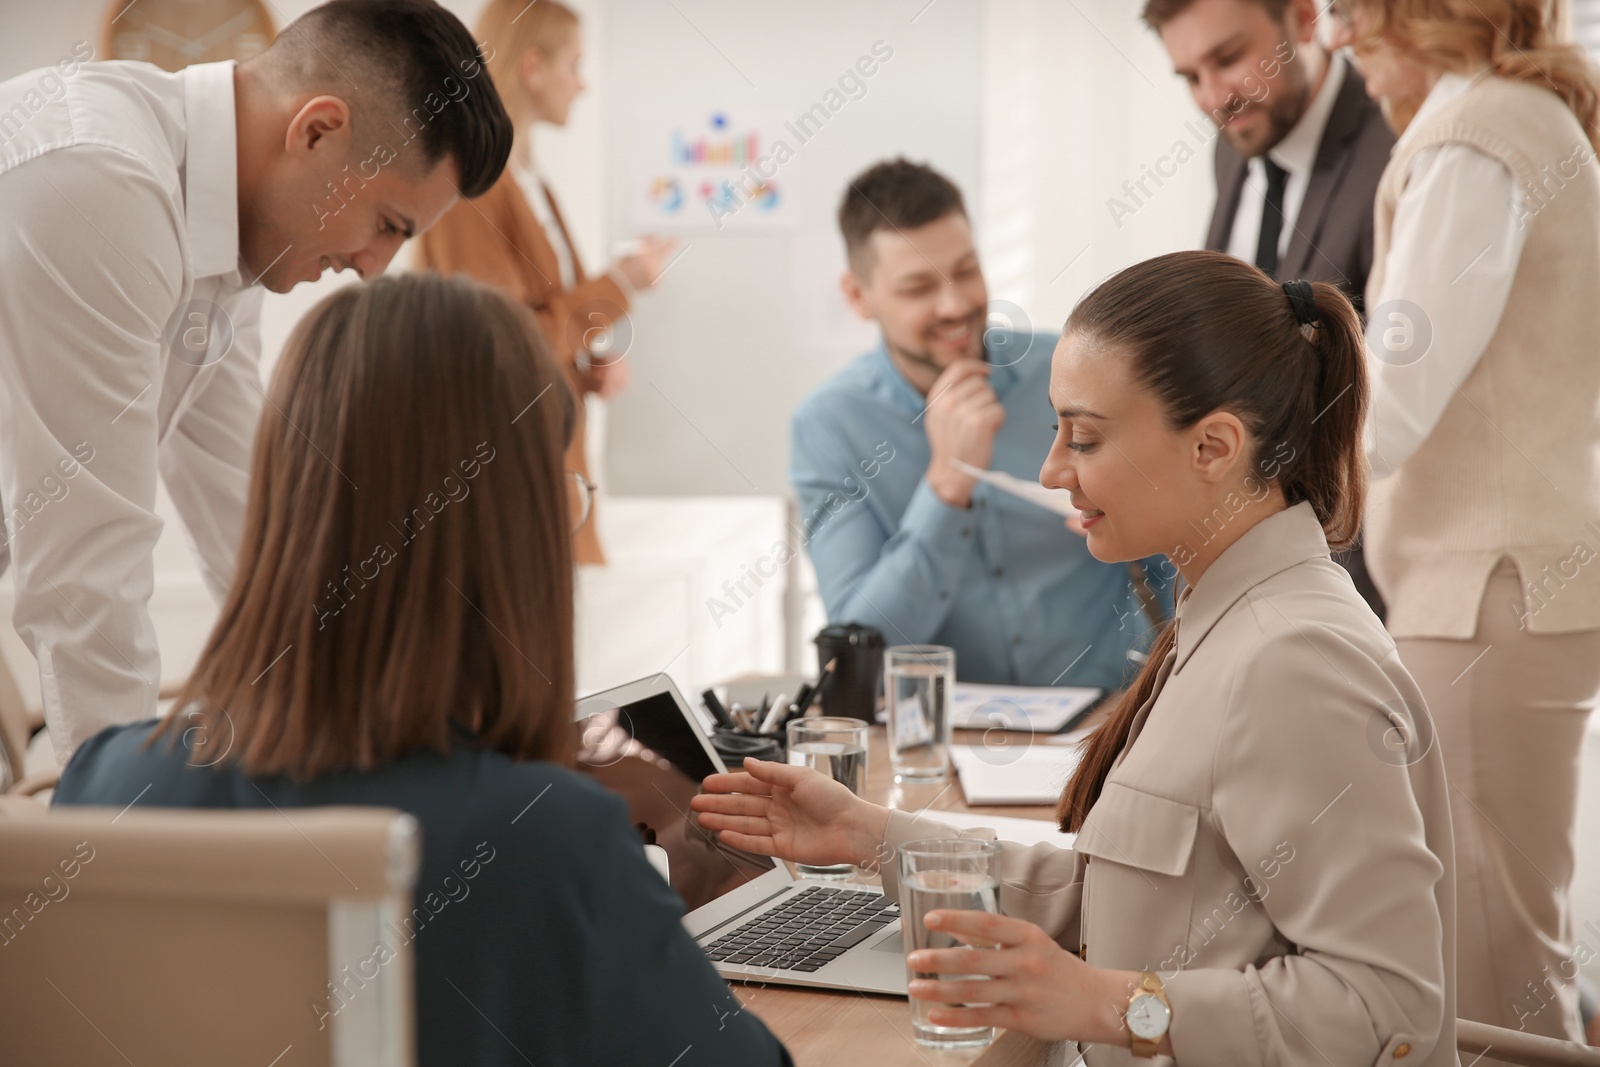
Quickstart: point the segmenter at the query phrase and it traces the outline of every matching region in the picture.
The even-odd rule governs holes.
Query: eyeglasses
[[[571,531],[575,535],[581,531],[588,521],[592,512],[593,500],[597,486],[580,472],[568,469],[565,473],[568,489],[569,514],[575,516]]]

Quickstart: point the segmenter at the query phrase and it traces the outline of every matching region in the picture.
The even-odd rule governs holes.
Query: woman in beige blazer
[[[1378,190],[1368,306],[1373,396],[1368,445],[1375,476],[1368,508],[1367,560],[1388,605],[1388,627],[1433,712],[1449,775],[1458,861],[1460,1016],[1531,1033],[1578,1041],[1577,972],[1596,952],[1593,936],[1575,937],[1571,904],[1580,753],[1587,719],[1600,693],[1600,298],[1600,109],[1592,66],[1545,21],[1548,0],[1350,0],[1351,39],[1371,93],[1381,98],[1401,134]]]
[[[601,275],[588,276],[556,201],[534,164],[532,138],[534,124],[566,125],[573,101],[585,86],[578,71],[583,47],[577,15],[555,0],[489,0],[475,30],[485,44],[488,70],[516,128],[512,157],[501,179],[481,198],[460,201],[418,241],[417,266],[446,273],[463,273],[497,288],[532,308],[579,401],[579,421],[567,453],[567,467],[589,481],[584,398],[591,392],[606,400],[627,385],[626,348],[614,326],[626,314],[633,292],[654,286],[674,243],[645,237],[636,253],[620,259]],[[605,562],[593,513],[574,537],[575,559],[580,565]]]
[[[1095,1067],[1161,1054],[1189,1066],[1258,1064],[1455,1065],[1453,856],[1443,764],[1418,689],[1397,658],[1393,642],[1328,551],[1360,530],[1366,465],[1359,440],[1367,393],[1359,318],[1331,284],[1275,283],[1255,268],[1217,252],[1180,252],[1134,265],[1105,282],[1074,309],[1054,356],[1050,399],[1061,421],[1040,481],[1072,491],[1094,556],[1111,562],[1164,553],[1189,586],[1141,673],[1088,746],[1059,806],[1063,830],[1077,831],[1073,848],[1002,846],[1001,916],[944,910],[927,919],[963,939],[1001,945],[919,953],[911,994],[944,1004],[984,1004],[934,1011],[935,1024],[1004,1026],[1050,1041],[1078,1041]],[[895,893],[894,847],[910,839],[962,835],[929,816],[886,811],[811,770],[750,760],[742,773],[709,777],[693,805],[728,844],[811,862],[877,863]],[[1154,1027],[1136,1038],[1124,1022],[1136,996]],[[938,974],[993,976],[981,981],[936,980]]]

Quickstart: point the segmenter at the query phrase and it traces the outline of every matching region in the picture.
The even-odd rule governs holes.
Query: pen
[[[790,707],[786,693],[780,692],[761,722],[759,732],[763,734],[774,733],[785,717]]]
[[[792,703],[786,708],[783,723],[803,715],[805,709],[809,707],[813,696],[813,686],[809,683],[803,683]]]
[[[718,724],[728,729],[737,729],[736,724],[722,704],[712,689],[708,689],[703,692],[702,697],[704,704],[711,713]]]
[[[812,703],[818,696],[837,665],[837,657],[834,657],[822,668],[816,686],[808,687],[809,691],[804,691],[804,697],[797,701],[797,708],[793,717],[803,717]]]

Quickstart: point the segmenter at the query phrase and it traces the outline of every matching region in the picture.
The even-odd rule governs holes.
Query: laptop
[[[726,979],[903,995],[907,987],[898,905],[873,885],[796,878],[782,861],[726,846],[697,824],[687,804],[706,775],[728,770],[710,742],[707,725],[688,704],[669,677],[660,674],[579,699],[575,720],[579,737],[577,768],[624,798],[645,841],[665,851],[668,880],[685,904],[684,925]]]

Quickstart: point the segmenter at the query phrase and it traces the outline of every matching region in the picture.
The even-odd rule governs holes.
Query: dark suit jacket
[[[1330,282],[1341,286],[1365,320],[1364,295],[1373,257],[1373,212],[1378,182],[1390,158],[1395,137],[1383,117],[1378,103],[1368,97],[1363,77],[1347,62],[1344,77],[1321,138],[1304,198],[1274,277],[1280,281],[1299,279]],[[1226,252],[1247,171],[1247,159],[1236,152],[1225,137],[1218,136],[1214,161],[1217,198],[1206,241],[1206,248]],[[1368,573],[1360,545],[1333,555],[1346,568],[1360,593],[1381,620],[1385,614],[1383,601]]]
[[[1383,118],[1378,103],[1368,98],[1363,77],[1347,62],[1343,82],[1328,119],[1299,212],[1276,273],[1277,280],[1302,279],[1337,283],[1349,296],[1360,311],[1373,256],[1373,210],[1378,182],[1390,156],[1395,137]],[[1207,249],[1226,251],[1247,171],[1247,160],[1235,151],[1225,137],[1218,136],[1214,164],[1218,196],[1206,241]]]

